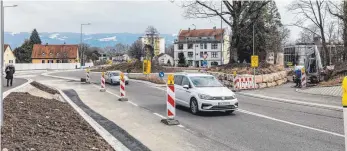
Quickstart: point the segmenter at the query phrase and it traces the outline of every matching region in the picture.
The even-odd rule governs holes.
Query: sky
[[[42,0],[38,1],[26,0],[27,1],[11,0],[5,0],[4,6],[8,6],[16,4],[19,7],[11,8],[5,8],[5,32],[31,32],[34,27],[40,32],[73,32],[80,33],[80,23],[91,23],[91,26],[83,26],[83,32],[88,33],[144,33],[147,26],[152,25],[157,28],[160,33],[171,34],[177,34],[180,29],[195,28],[192,24],[199,28],[212,28],[215,26],[220,27],[220,19],[187,19],[183,17],[184,10],[179,5],[179,1],[172,2],[169,0],[164,0],[148,1],[144,0],[130,1],[94,1],[90,0],[60,1],[47,1]],[[292,23],[295,16],[287,12],[286,7],[293,0],[276,0],[277,6],[281,15],[283,24]],[[291,26],[291,40],[295,40],[300,30]]]

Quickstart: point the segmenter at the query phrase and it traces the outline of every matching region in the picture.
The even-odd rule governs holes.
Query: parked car
[[[120,75],[121,71],[107,71],[105,74],[105,82],[110,84],[112,85],[116,85],[120,84]],[[125,75],[124,74],[125,84],[128,85],[129,83],[129,78]]]
[[[183,73],[178,73],[174,75],[175,91],[176,102],[177,104],[185,107],[189,107],[192,114],[197,114],[201,112],[221,111],[230,114],[235,111],[238,107],[238,101],[234,93],[218,81],[214,76],[205,74]]]

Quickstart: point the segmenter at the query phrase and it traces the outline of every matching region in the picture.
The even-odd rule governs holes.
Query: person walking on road
[[[15,67],[12,65],[8,65],[10,66],[7,66],[5,70],[6,74],[7,83],[7,87],[9,87],[9,85],[12,86],[13,80],[13,76],[15,72]]]
[[[296,84],[295,87],[301,87],[301,72],[300,68],[297,68],[295,71],[295,80]]]

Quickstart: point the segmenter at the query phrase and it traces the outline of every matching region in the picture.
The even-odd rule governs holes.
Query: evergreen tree
[[[179,57],[178,66],[181,67],[185,67],[186,65],[186,61],[183,53],[178,53],[178,59]]]
[[[42,43],[38,33],[36,29],[34,29],[31,34],[30,39],[30,41],[32,45],[35,44],[41,44]]]
[[[171,61],[169,59],[167,62],[167,65],[171,66]]]
[[[32,62],[31,58],[32,52],[32,43],[31,45],[30,40],[25,40],[25,41],[22,45],[22,46],[15,49],[14,52],[15,55],[17,60],[16,62],[21,63],[30,63]]]

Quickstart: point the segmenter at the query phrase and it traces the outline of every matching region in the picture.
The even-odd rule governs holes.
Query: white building
[[[172,66],[174,62],[173,56],[172,58],[170,55],[162,53],[162,55],[161,53],[158,57],[158,60],[160,65],[171,65]]]
[[[181,30],[178,35],[178,39],[174,42],[174,59],[176,67],[179,61],[178,54],[183,53],[185,57],[188,66],[201,67],[204,59],[204,54],[207,54],[207,59],[206,57],[208,67],[224,64],[226,60],[224,60],[229,58],[226,52],[229,48],[224,45],[220,45],[223,43],[228,42],[228,35],[224,36],[225,29],[216,29],[215,27],[212,29],[195,29]]]
[[[154,37],[154,52],[155,56],[157,56],[162,53],[165,53],[165,38],[161,37]],[[146,36],[141,37],[139,39],[141,40],[142,44],[144,44],[151,45],[152,41],[151,43],[151,38]]]

